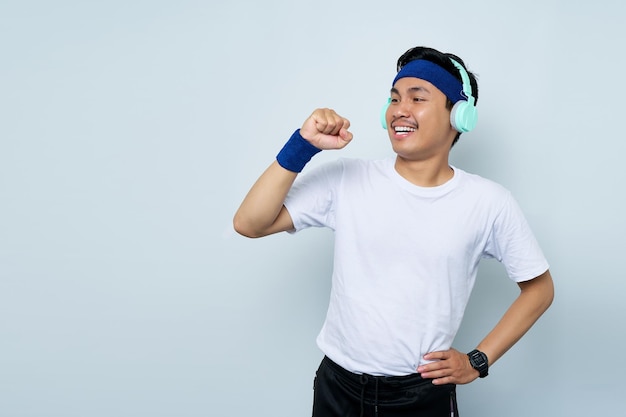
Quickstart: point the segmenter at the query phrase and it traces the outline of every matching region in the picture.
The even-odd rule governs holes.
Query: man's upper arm
[[[275,221],[266,231],[265,235],[268,235],[286,231],[294,231],[294,225],[291,217],[288,211],[284,205],[283,205]]]
[[[549,270],[546,270],[545,272],[534,278],[530,280],[519,282],[518,285],[523,292],[531,293],[536,292],[536,295],[542,298],[545,298],[549,305],[552,301],[554,294],[554,287],[552,278]]]

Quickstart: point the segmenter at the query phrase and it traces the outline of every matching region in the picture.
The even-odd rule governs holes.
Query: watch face
[[[485,363],[485,359],[481,353],[479,352],[475,352],[471,357],[473,364],[477,366],[483,366]]]
[[[488,359],[484,353],[477,350],[474,350],[468,354],[470,362],[473,368],[479,371],[480,377],[482,378],[488,375]]]

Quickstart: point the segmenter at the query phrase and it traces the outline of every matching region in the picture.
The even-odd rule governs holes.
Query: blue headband
[[[453,104],[461,100],[468,100],[463,93],[463,84],[449,72],[440,66],[428,60],[413,60],[403,66],[396,76],[393,81],[393,86],[400,78],[412,77],[421,79],[429,82],[441,91]]]

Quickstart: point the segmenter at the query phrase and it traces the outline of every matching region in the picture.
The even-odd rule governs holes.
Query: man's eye
[[[390,103],[397,103],[399,100],[396,98],[390,98]]]

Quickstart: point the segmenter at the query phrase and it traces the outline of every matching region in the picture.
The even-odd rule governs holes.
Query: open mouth
[[[394,129],[395,133],[400,134],[406,134],[411,133],[416,131],[416,128],[405,126],[394,126]]]

